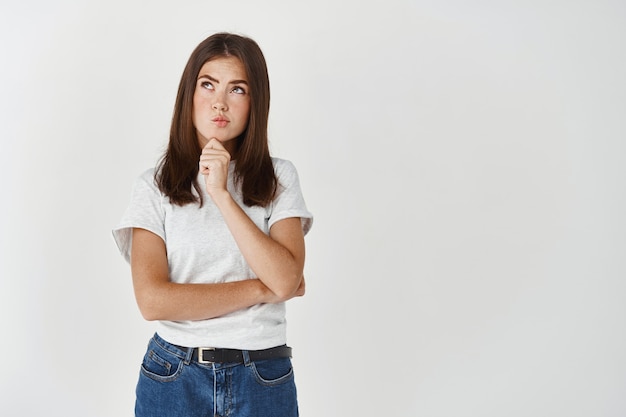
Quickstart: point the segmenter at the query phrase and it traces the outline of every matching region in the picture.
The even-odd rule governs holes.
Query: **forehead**
[[[199,72],[199,77],[203,75],[211,75],[212,77],[222,81],[228,81],[232,79],[243,80],[247,80],[247,75],[242,62],[237,57],[229,56],[220,56],[212,59],[204,63]]]

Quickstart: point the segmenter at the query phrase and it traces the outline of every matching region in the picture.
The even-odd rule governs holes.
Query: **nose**
[[[224,100],[218,99],[213,103],[212,108],[217,111],[226,111],[227,109],[227,107]]]

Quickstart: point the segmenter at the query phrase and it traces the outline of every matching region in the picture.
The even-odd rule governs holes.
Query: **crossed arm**
[[[199,320],[213,318],[260,303],[278,303],[304,294],[305,287],[302,273],[304,261],[304,240],[299,217],[281,220],[273,225],[268,236],[261,232],[233,200],[233,210],[242,212],[234,215],[238,224],[233,234],[241,235],[236,239],[243,254],[258,278],[226,283],[208,284],[182,284],[171,282],[170,278],[165,244],[161,238],[148,230],[137,228],[133,229],[131,256],[131,269],[135,296],[140,310],[145,320]],[[246,218],[239,218],[242,214]]]

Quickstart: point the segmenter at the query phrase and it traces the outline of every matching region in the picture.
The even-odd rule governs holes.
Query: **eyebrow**
[[[203,75],[199,75],[198,80],[202,79],[203,78],[209,79],[211,81],[219,84],[220,83],[219,80],[216,79],[207,74],[201,74]],[[243,84],[248,85],[248,82],[245,80],[232,80],[228,82],[230,83],[228,84]]]

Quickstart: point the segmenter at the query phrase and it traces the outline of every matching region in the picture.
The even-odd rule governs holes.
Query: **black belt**
[[[202,364],[221,363],[244,363],[243,351],[234,349],[198,348],[194,348],[192,359]],[[248,352],[250,361],[255,361],[279,358],[286,358],[292,356],[292,348],[284,345],[262,350],[249,350]]]

